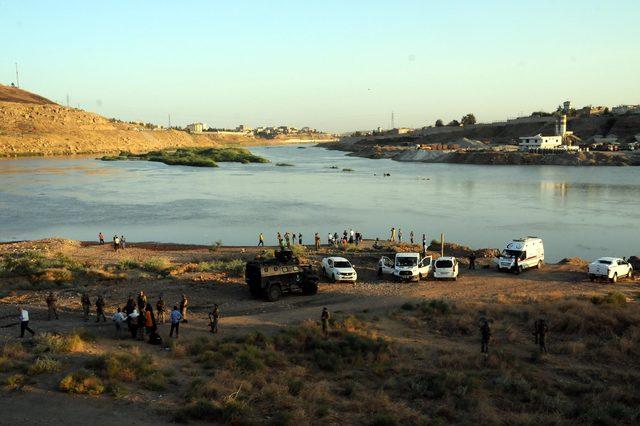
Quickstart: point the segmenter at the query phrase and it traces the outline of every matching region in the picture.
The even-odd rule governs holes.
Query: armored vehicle
[[[278,301],[283,294],[292,293],[301,293],[307,295],[313,295],[317,293],[319,277],[310,264],[302,264],[290,249],[275,250],[275,257],[271,259],[258,259],[247,262],[245,272],[245,278],[252,295],[257,298],[263,298],[269,301]]]

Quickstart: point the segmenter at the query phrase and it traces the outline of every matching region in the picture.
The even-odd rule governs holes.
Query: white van
[[[434,263],[433,274],[434,279],[450,279],[457,280],[458,275],[459,271],[459,263],[455,257],[445,257],[447,256],[438,258]]]
[[[378,275],[391,274],[397,279],[405,281],[419,281],[420,279],[427,278],[431,270],[432,264],[432,256],[426,256],[423,259],[419,253],[396,253],[394,261],[385,256],[381,257],[378,266]]]
[[[498,270],[508,270],[519,273],[526,269],[534,267],[540,269],[544,263],[544,248],[542,239],[530,236],[525,238],[515,239],[508,242],[505,248],[501,253],[499,257],[494,258],[493,262],[497,265]],[[515,268],[517,258],[518,269]]]

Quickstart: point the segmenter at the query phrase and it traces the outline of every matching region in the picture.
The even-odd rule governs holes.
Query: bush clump
[[[99,395],[103,393],[105,389],[104,385],[101,379],[97,377],[92,373],[86,370],[80,370],[76,372],[66,375],[59,383],[59,388],[63,391],[70,393],[93,395]]]
[[[196,270],[200,272],[225,272],[229,273],[233,275],[240,276],[244,273],[245,263],[242,259],[232,259],[234,260],[224,261],[201,262],[197,264]]]
[[[240,148],[180,148],[175,150],[163,150],[153,151],[142,154],[133,154],[129,152],[121,152],[116,156],[105,156],[100,159],[104,161],[137,160],[159,162],[169,165],[177,165],[199,167],[218,167],[217,162],[237,162],[245,164],[250,163],[266,163],[269,161],[253,154],[246,149]]]

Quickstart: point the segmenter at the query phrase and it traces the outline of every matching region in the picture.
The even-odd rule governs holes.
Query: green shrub
[[[142,265],[142,269],[149,272],[160,274],[164,274],[168,273],[168,272],[171,267],[171,263],[168,259],[159,257],[156,257],[145,260]]]
[[[153,360],[150,355],[141,355],[125,353],[109,353],[88,362],[86,367],[95,371],[101,377],[108,380],[130,382],[141,380],[147,380],[150,387],[158,386],[163,380],[157,377],[151,377],[158,373],[157,369]]]
[[[37,334],[34,338],[35,345],[34,350],[35,353],[59,353],[78,352],[84,350],[85,343],[79,334],[75,333],[70,335],[66,335],[45,332]]]
[[[233,275],[240,276],[244,273],[245,266],[245,262],[241,259],[232,259],[234,260],[224,261],[200,262],[198,265],[197,270],[200,272],[225,272],[229,273]]]
[[[60,368],[60,363],[59,361],[47,356],[38,357],[28,368],[28,374],[33,375],[41,374],[46,373],[52,373],[58,371]]]
[[[118,269],[123,270],[138,269],[141,267],[140,263],[133,259],[128,258],[120,261],[118,265]]]
[[[450,304],[443,300],[431,300],[423,302],[419,305],[421,312],[425,315],[447,315],[451,313],[452,309]]]
[[[11,390],[20,389],[26,382],[26,377],[22,374],[14,374],[7,376],[4,380],[4,384],[7,388]]]
[[[612,292],[602,297],[597,296],[593,296],[591,300],[593,304],[599,305],[602,304],[609,304],[619,306],[624,306],[628,303],[625,295],[619,292]]]
[[[59,383],[59,388],[63,391],[70,393],[80,394],[97,395],[104,393],[105,388],[101,379],[97,377],[90,372],[85,370],[81,370],[64,377]]]
[[[217,167],[217,162],[239,162],[244,164],[249,163],[267,163],[268,160],[257,156],[245,149],[241,148],[181,148],[173,150],[172,149],[151,151],[144,154],[133,154],[129,152],[122,152],[117,156],[102,156],[101,161],[134,160],[139,160],[159,162],[169,165],[178,165],[200,167]]]

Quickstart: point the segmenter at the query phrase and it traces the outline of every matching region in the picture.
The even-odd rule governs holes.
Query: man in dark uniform
[[[487,354],[488,352],[488,346],[491,334],[489,323],[485,318],[482,323],[480,328],[481,336],[481,352]]]
[[[218,324],[220,316],[220,313],[218,304],[214,304],[212,311],[209,315],[211,332],[214,333],[218,333]]]
[[[103,296],[99,295],[95,303],[97,317],[96,322],[99,322],[101,316],[103,318],[103,322],[106,322],[106,317],[104,312],[105,304],[106,306]]]
[[[165,303],[161,294],[156,304],[156,310],[158,319],[158,323],[163,324],[165,323],[165,319],[166,313]]]
[[[187,323],[187,315],[188,299],[187,297],[184,293],[180,302],[180,313],[182,317],[182,322]]]
[[[55,296],[53,292],[50,292],[46,298],[46,302],[48,310],[48,319],[49,321],[53,318],[51,317],[54,316],[57,321],[59,318],[57,312],[57,297]]]
[[[477,259],[475,252],[471,252],[469,256],[469,270],[475,270],[476,268],[476,257]]]
[[[91,302],[89,297],[87,293],[85,292],[84,292],[81,299],[81,303],[83,311],[84,317],[84,321],[87,322],[90,314]]]
[[[514,264],[513,269],[514,267],[514,272],[515,274],[519,274],[520,272],[519,260],[519,256],[517,255],[515,256],[514,257]]]
[[[545,320],[541,318],[537,320],[534,324],[535,343],[539,345],[540,351],[542,353],[547,353],[546,342],[546,334],[548,331],[548,326]]]
[[[328,332],[330,315],[328,309],[324,307],[321,314],[322,331],[324,336],[326,337],[328,336]]]

